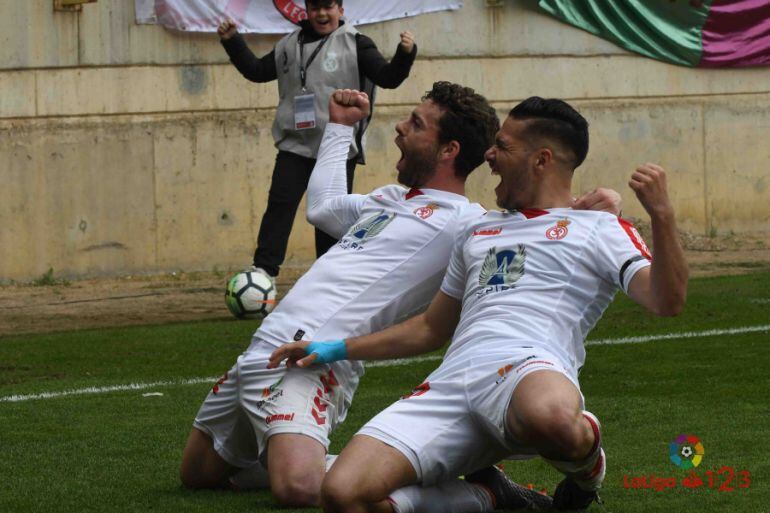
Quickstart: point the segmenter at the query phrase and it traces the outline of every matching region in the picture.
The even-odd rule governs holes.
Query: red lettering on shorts
[[[408,399],[412,397],[416,397],[424,394],[430,390],[430,386],[429,382],[425,382],[414,388],[412,392],[406,395],[402,396],[402,399]]]
[[[275,414],[268,416],[265,420],[266,424],[269,424],[273,422],[280,421],[293,421],[295,414],[291,413],[292,414]]]
[[[537,364],[541,364],[553,366],[555,365],[552,362],[540,360],[534,360],[526,363],[520,366],[516,369],[516,372],[519,373],[525,368],[531,365]]]
[[[215,384],[212,390],[212,391],[215,395],[217,394],[219,390],[219,386],[221,385],[227,380],[228,376],[227,371],[223,376],[223,377],[218,380]]]

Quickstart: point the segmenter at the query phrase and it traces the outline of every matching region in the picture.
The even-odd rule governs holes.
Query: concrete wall
[[[157,26],[136,26],[132,0],[99,0],[77,13],[52,12],[52,0],[28,0],[0,5],[0,181],[0,280],[28,280],[53,267],[57,274],[77,276],[175,270],[207,270],[249,264],[265,201],[275,154],[269,130],[277,97],[274,84],[257,85],[247,82],[231,67],[215,35],[174,33]],[[576,105],[592,123],[592,150],[576,176],[576,192],[606,184],[624,193],[626,215],[644,217],[626,182],[635,164],[652,159],[669,168],[671,188],[683,228],[696,235],[751,234],[770,241],[770,207],[767,172],[770,163],[770,69],[701,70],[678,67],[631,55],[611,44],[538,13],[535,0],[510,0],[502,7],[487,8],[483,0],[466,0],[463,10],[362,27],[388,55],[395,49],[399,31],[407,27],[415,32],[421,54],[408,81],[396,91],[380,91],[376,116],[368,137],[369,165],[357,168],[356,189],[362,192],[391,181],[396,157],[392,129],[437,77],[476,87],[495,103],[502,117],[519,100],[533,94],[565,98]],[[300,213],[290,242],[289,263],[304,264],[313,259],[312,232]],[[482,168],[470,179],[470,197],[492,207],[496,180]],[[277,37],[249,37],[251,47],[258,55],[269,51]]]

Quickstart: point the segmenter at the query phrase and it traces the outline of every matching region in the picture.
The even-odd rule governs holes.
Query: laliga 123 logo
[[[751,487],[752,478],[750,470],[738,468],[728,465],[722,465],[718,468],[706,469],[701,468],[696,471],[696,467],[701,465],[705,451],[704,447],[699,438],[692,434],[679,434],[669,445],[669,460],[682,470],[690,471],[684,477],[673,475],[658,475],[654,473],[636,476],[625,474],[623,478],[623,488],[636,490],[651,489],[657,492],[678,488],[692,490],[700,489],[719,492],[729,492],[742,491]]]
[[[683,469],[689,469],[700,465],[705,453],[704,447],[700,440],[697,436],[693,435],[680,434],[676,439],[669,444],[669,458],[674,464]]]

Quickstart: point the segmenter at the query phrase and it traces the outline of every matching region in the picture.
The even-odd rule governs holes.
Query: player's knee
[[[200,458],[198,454],[196,454],[196,447],[188,441],[188,443],[184,451],[179,471],[180,480],[183,486],[187,488],[194,489],[201,488],[201,483],[200,476],[202,472],[199,464]]]
[[[274,480],[271,484],[271,490],[276,501],[280,506],[287,507],[317,507],[320,503],[320,483],[316,483],[314,479],[307,479],[287,477],[285,480]]]
[[[557,404],[541,404],[520,413],[516,416],[516,428],[512,433],[522,441],[536,446],[543,445],[555,449],[567,459],[571,459],[583,452],[583,447],[586,443],[586,433],[581,424],[582,416],[573,408]]]
[[[218,488],[226,481],[228,465],[213,451],[211,440],[208,436],[194,429],[191,433],[183,453],[179,471],[180,481],[185,488],[195,489]]]
[[[356,507],[359,498],[356,495],[355,490],[351,489],[348,483],[341,482],[339,479],[334,479],[332,475],[328,475],[324,481],[321,492],[321,504],[324,512],[329,513],[346,513],[354,511],[361,511]]]
[[[587,434],[582,424],[582,415],[571,408],[562,406],[553,406],[534,418],[534,427],[544,442],[557,449],[565,460],[575,460],[586,454],[586,445],[590,446],[590,440],[586,439]]]
[[[180,467],[180,480],[183,486],[184,487],[190,489],[200,489],[213,488],[215,487],[211,480],[207,478],[201,469],[191,464],[187,461],[183,461]]]

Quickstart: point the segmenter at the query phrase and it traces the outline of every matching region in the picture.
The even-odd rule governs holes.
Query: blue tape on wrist
[[[333,341],[311,342],[305,349],[308,355],[315,353],[318,355],[314,363],[320,364],[333,362],[347,359],[347,349],[344,340],[337,340]]]

